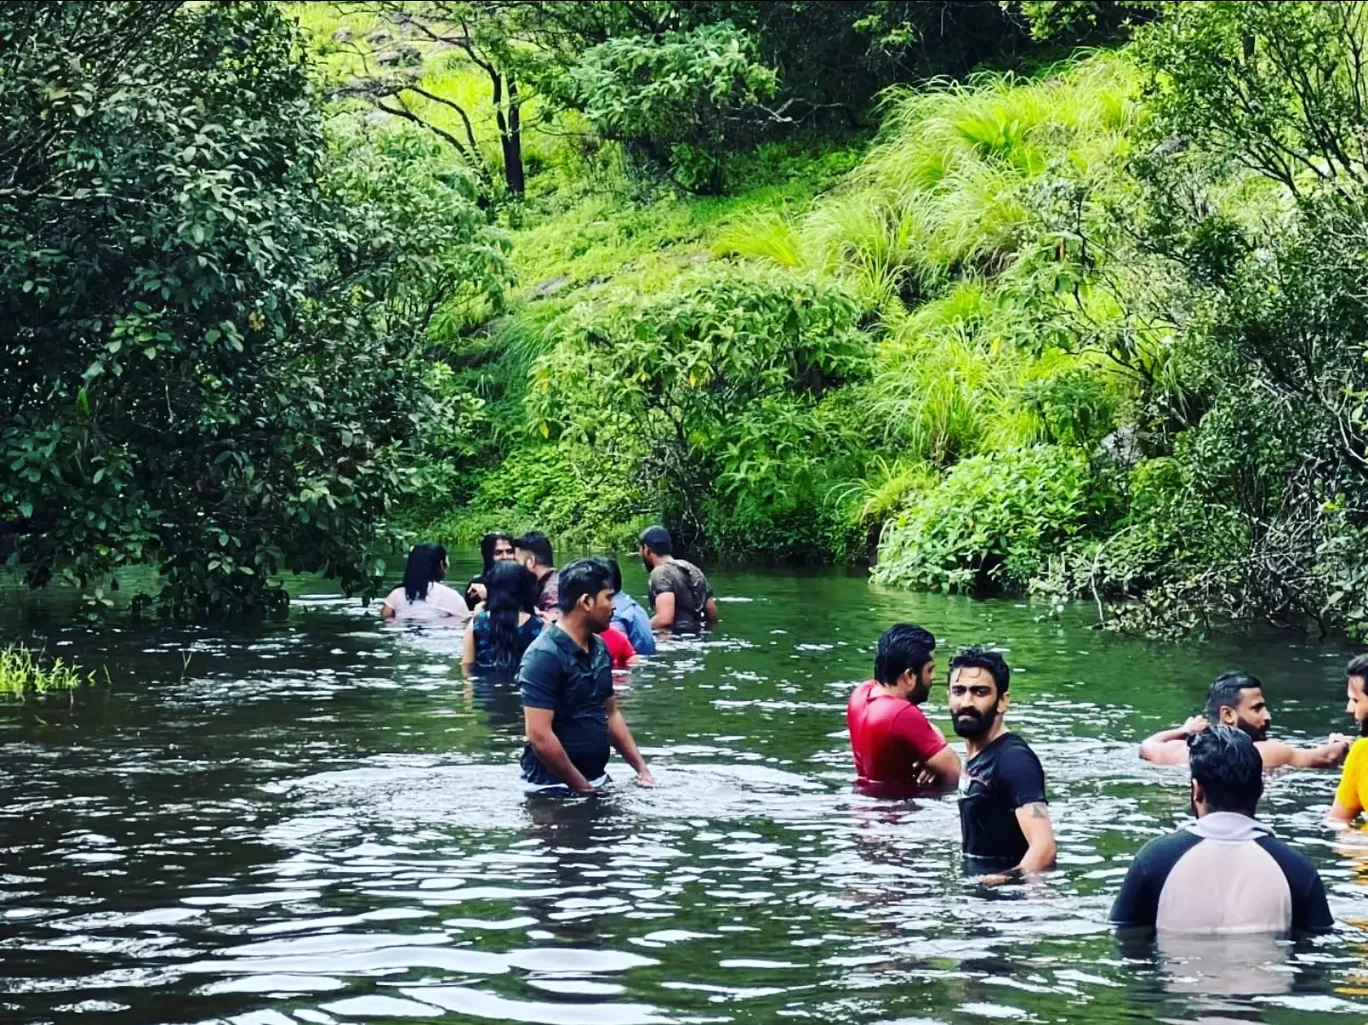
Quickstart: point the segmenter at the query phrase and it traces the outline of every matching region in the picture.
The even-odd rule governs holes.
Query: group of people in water
[[[527,790],[592,793],[607,783],[607,760],[616,749],[646,787],[655,783],[614,696],[612,672],[653,651],[660,631],[692,632],[717,625],[717,602],[705,575],[692,563],[674,557],[670,532],[656,525],[641,533],[638,551],[648,572],[649,611],[623,592],[621,569],[614,560],[580,559],[558,571],[546,536],[491,533],[482,540],[483,569],[462,595],[443,584],[448,562],[441,546],[420,544],[409,556],[403,585],[384,599],[380,614],[387,618],[452,621],[465,629],[463,664],[515,671],[523,706],[526,740],[520,767]],[[1333,927],[1324,887],[1311,862],[1260,824],[1256,815],[1266,772],[1281,768],[1345,768],[1326,822],[1345,828],[1368,808],[1368,654],[1351,661],[1346,673],[1347,704],[1362,739],[1333,734],[1318,748],[1299,748],[1267,737],[1272,718],[1259,679],[1240,671],[1224,673],[1211,686],[1204,714],[1142,742],[1139,757],[1162,765],[1188,764],[1192,824],[1147,844],[1132,861],[1111,913],[1116,924],[1177,933],[1319,932]],[[848,700],[846,718],[860,792],[893,797],[957,790],[965,868],[988,886],[1035,877],[1056,865],[1056,842],[1042,763],[1028,744],[1004,724],[1011,704],[1011,669],[1001,652],[979,646],[963,647],[950,660],[946,681],[949,716],[968,756],[964,761],[922,711],[934,688],[936,637],[919,625],[903,623],[888,628],[877,641],[873,677],[857,686]]]
[[[1188,764],[1192,824],[1147,844],[1132,861],[1110,916],[1117,925],[1174,933],[1288,933],[1326,931],[1334,926],[1323,883],[1306,857],[1274,836],[1256,817],[1266,772],[1285,767],[1331,768],[1343,763],[1345,769],[1325,822],[1344,829],[1368,808],[1368,656],[1359,656],[1346,669],[1347,710],[1359,728],[1360,740],[1333,734],[1317,748],[1299,748],[1267,737],[1272,720],[1260,680],[1241,670],[1221,674],[1209,689],[1205,713],[1141,743],[1139,757],[1162,765]],[[1000,653],[978,647],[963,648],[950,660],[947,703],[954,729],[964,740],[968,759],[963,762],[921,710],[933,687],[935,638],[920,626],[899,623],[879,638],[872,679],[855,688],[847,705],[847,721],[860,790],[894,797],[931,788],[960,789],[959,808],[965,866],[988,884],[1032,876],[1055,866],[1056,846],[1041,762],[1022,739],[1005,729],[1004,718],[1010,705],[1010,669]]]

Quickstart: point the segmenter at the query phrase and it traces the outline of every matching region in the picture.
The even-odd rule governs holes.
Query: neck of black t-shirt
[[[557,624],[576,644],[584,652],[588,652],[592,644],[593,631],[586,620],[582,617],[573,612],[563,614]]]
[[[1010,732],[1005,728],[1005,721],[999,716],[992,728],[984,735],[981,741],[977,738],[966,738],[966,749],[970,758],[974,758]]]

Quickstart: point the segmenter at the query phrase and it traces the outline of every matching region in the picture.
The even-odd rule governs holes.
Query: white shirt
[[[427,597],[411,602],[407,599],[404,588],[400,586],[388,594],[383,603],[393,611],[396,619],[419,621],[443,621],[443,625],[463,627],[472,616],[464,599],[459,593],[442,583],[433,582],[428,585]]]

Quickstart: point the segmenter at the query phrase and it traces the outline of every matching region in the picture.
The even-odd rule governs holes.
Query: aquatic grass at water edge
[[[26,700],[30,695],[39,695],[52,691],[71,691],[85,684],[94,684],[95,674],[86,672],[78,665],[58,658],[45,665],[35,653],[21,644],[13,644],[0,650],[0,699]]]

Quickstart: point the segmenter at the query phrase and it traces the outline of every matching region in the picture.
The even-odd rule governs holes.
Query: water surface
[[[1186,773],[1140,764],[1135,741],[1196,711],[1214,674],[1239,665],[1268,682],[1277,736],[1305,742],[1346,727],[1341,676],[1349,651],[1282,638],[1158,646],[1088,630],[1085,612],[1046,622],[1028,605],[873,591],[858,573],[713,572],[725,621],[706,641],[677,642],[618,682],[622,705],[661,786],[572,801],[525,800],[518,786],[521,708],[507,680],[461,678],[458,633],[382,625],[355,603],[307,585],[286,623],[188,628],[72,626],[57,595],[22,603],[5,591],[4,629],[111,672],[108,686],[0,713],[0,1021],[269,1025],[438,1021],[622,1025],[796,1021],[929,1023],[1202,1020],[1362,1022],[1368,1017],[1367,936],[1355,923],[1368,918],[1368,842],[1329,836],[1319,825],[1337,776],[1327,771],[1272,778],[1262,815],[1320,866],[1342,931],[1302,945],[1253,942],[1123,949],[1104,920],[1130,856],[1147,839],[1186,821]],[[956,644],[987,641],[1007,648],[1014,668],[1012,724],[1042,756],[1060,845],[1060,868],[1045,886],[982,890],[960,876],[955,800],[881,801],[855,795],[842,711],[851,685],[867,676],[878,632],[911,618],[940,638],[942,667]],[[942,685],[927,708],[948,734]],[[644,591],[641,568],[628,566],[628,588]]]

